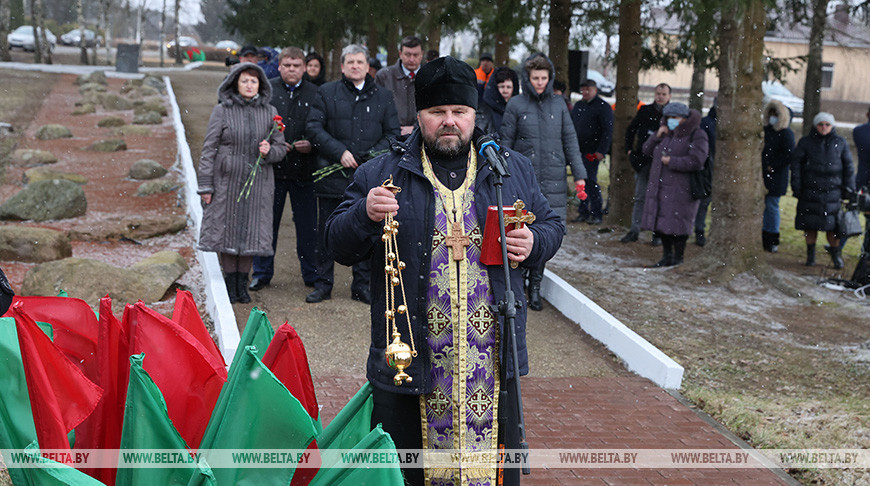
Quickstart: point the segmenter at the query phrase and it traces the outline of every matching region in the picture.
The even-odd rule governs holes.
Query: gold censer
[[[413,358],[417,356],[407,306],[407,301],[401,271],[405,269],[406,264],[399,259],[397,241],[399,223],[393,218],[392,214],[387,214],[384,224],[382,239],[385,245],[385,263],[384,267],[386,304],[385,316],[387,341],[386,346],[385,357],[389,366],[398,371],[394,377],[394,384],[399,387],[405,382],[411,382],[413,378],[404,371],[410,366]],[[403,315],[407,323],[411,344],[410,346],[401,340],[401,334],[395,321],[399,315]],[[401,187],[394,186],[392,176],[381,185],[396,194],[401,191]],[[396,305],[396,286],[400,288],[402,304]]]

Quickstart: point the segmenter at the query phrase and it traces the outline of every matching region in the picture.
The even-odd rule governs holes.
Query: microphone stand
[[[526,461],[528,448],[525,431],[522,397],[519,375],[518,355],[515,323],[517,304],[515,296],[511,286],[509,261],[507,255],[502,189],[505,177],[510,177],[506,164],[498,153],[499,147],[490,139],[480,143],[480,153],[486,157],[489,164],[495,175],[496,200],[499,224],[502,258],[502,268],[504,273],[505,291],[503,300],[498,302],[498,314],[503,317],[507,331],[502,342],[502,355],[507,357],[509,349],[512,362],[516,387],[516,398],[518,414],[518,428],[520,443],[520,448],[524,454],[522,473],[529,476],[531,472],[529,465]],[[506,424],[505,407],[501,406],[498,413],[499,433],[499,448],[504,449],[506,445]],[[500,403],[507,403],[507,364],[502,363],[500,374],[501,381],[499,395]],[[498,483],[503,485],[503,477],[504,457],[499,462]],[[494,146],[496,157],[486,156],[485,151],[487,146]]]

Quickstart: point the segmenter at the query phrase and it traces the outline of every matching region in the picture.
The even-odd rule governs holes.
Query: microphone
[[[479,154],[486,159],[491,169],[499,175],[503,177],[509,177],[510,175],[507,169],[507,164],[499,153],[500,147],[491,136],[484,134],[477,138],[476,143],[479,148]]]

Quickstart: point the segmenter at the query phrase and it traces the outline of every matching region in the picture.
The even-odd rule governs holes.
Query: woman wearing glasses
[[[792,155],[791,168],[791,184],[793,193],[798,200],[795,222],[795,228],[804,231],[807,248],[806,266],[815,265],[815,250],[818,231],[825,231],[828,243],[826,249],[830,255],[835,269],[840,269],[844,266],[839,239],[835,235],[837,214],[843,197],[847,188],[854,189],[854,172],[852,159],[846,140],[837,133],[833,126],[835,120],[833,114],[821,112],[814,117],[811,132],[800,139]]]

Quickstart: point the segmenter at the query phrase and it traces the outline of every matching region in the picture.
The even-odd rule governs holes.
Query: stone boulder
[[[97,124],[98,127],[116,127],[126,125],[126,121],[122,117],[114,116],[104,118],[100,119]]]
[[[150,86],[140,86],[134,88],[130,90],[125,94],[128,98],[133,100],[142,99],[153,96],[156,96],[160,94],[159,90],[156,89]]]
[[[35,182],[29,185],[11,197],[0,206],[0,219],[27,220],[41,221],[63,219],[84,215],[87,209],[87,201],[83,189],[76,183],[66,180],[53,179]]]
[[[88,91],[83,94],[81,98],[75,102],[75,106],[82,106],[87,104],[102,105],[104,97],[109,95],[107,93],[103,93],[91,91]]]
[[[73,111],[71,115],[77,116],[89,114],[92,114],[96,112],[96,104],[88,102],[76,107]]]
[[[119,136],[151,136],[151,130],[149,127],[138,125],[125,125],[125,126],[113,128],[112,131],[114,135]]]
[[[180,186],[176,182],[168,180],[153,180],[142,183],[137,190],[137,196],[143,196],[167,193],[174,191]]]
[[[141,83],[145,86],[149,86],[154,88],[161,93],[166,93],[166,85],[161,77],[149,74],[144,77]]]
[[[70,130],[66,126],[57,124],[48,124],[40,127],[36,133],[36,138],[43,140],[51,140],[63,138],[72,138],[73,136]]]
[[[0,260],[5,261],[32,262],[44,262],[58,260],[72,256],[72,250],[69,237],[62,232],[44,228],[38,228],[19,225],[1,225],[0,230]]]
[[[122,96],[113,94],[106,94],[101,97],[101,103],[104,109],[111,111],[121,111],[132,110],[134,106],[132,101]]]
[[[10,160],[13,165],[21,167],[30,167],[39,165],[52,164],[58,161],[57,157],[52,153],[48,151],[35,149],[17,149],[12,154]]]
[[[150,111],[156,112],[163,116],[168,116],[168,110],[162,102],[158,100],[151,100],[139,105],[134,108],[134,115],[138,115],[146,113]]]
[[[143,85],[143,79],[127,79],[119,90],[121,94],[125,94],[129,92],[134,89]]]
[[[187,225],[187,217],[183,215],[170,215],[148,216],[132,215],[134,216],[116,216],[105,218],[98,222],[85,224],[70,229],[68,233],[71,239],[82,241],[96,241],[117,240],[123,238],[138,240],[146,239],[167,234],[174,234],[184,229]]]
[[[129,175],[130,178],[140,180],[146,180],[155,179],[163,176],[168,172],[161,164],[156,161],[149,159],[140,159],[133,164],[130,170]]]
[[[109,139],[97,141],[84,149],[89,150],[100,152],[114,152],[118,151],[127,150],[127,145],[123,139]]]
[[[23,181],[26,185],[45,180],[52,180],[59,179],[68,180],[77,184],[83,185],[88,183],[87,178],[81,175],[73,173],[59,171],[46,167],[35,167],[25,171],[23,177]]]
[[[135,115],[133,119],[133,124],[139,125],[160,124],[162,123],[162,118],[159,112],[152,111],[148,111],[143,113]]]
[[[76,85],[82,85],[90,83],[95,83],[105,85],[107,85],[107,78],[105,72],[101,70],[97,70],[89,74],[84,74],[79,76],[76,81]]]
[[[87,83],[79,86],[79,93],[84,94],[87,92],[97,92],[101,93],[107,91],[107,87],[104,85],[96,83]]]
[[[21,290],[22,295],[56,295],[64,289],[70,297],[82,299],[90,303],[94,303],[107,294],[116,302],[134,303],[140,299],[147,303],[160,301],[175,281],[184,274],[188,267],[183,258],[175,252],[168,251],[156,254],[128,268],[122,268],[94,260],[79,258],[70,258],[41,264],[34,267],[25,275]]]

